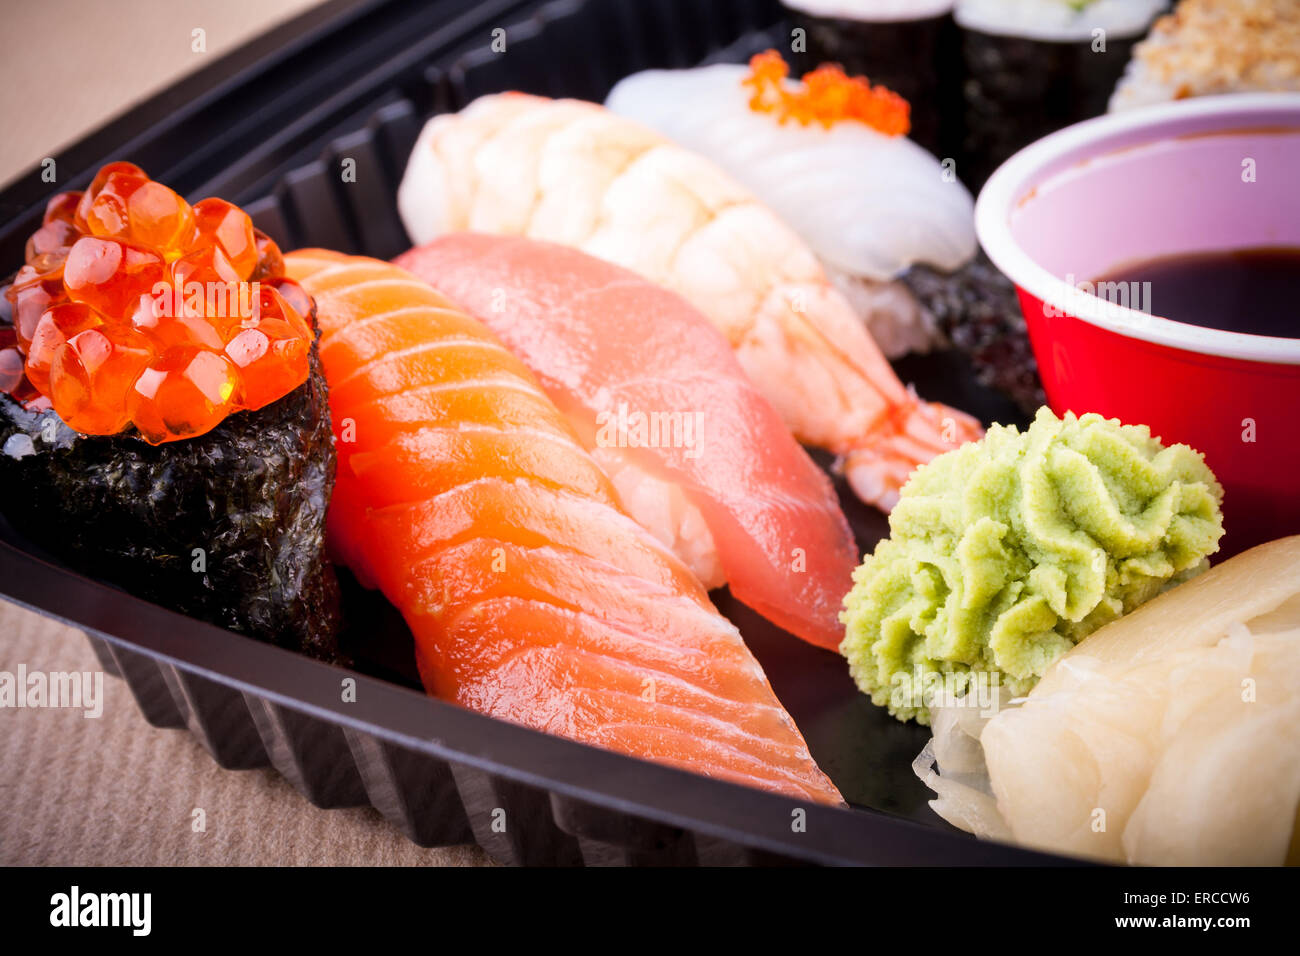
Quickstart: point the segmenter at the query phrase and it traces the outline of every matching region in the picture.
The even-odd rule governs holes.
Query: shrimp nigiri
[[[439,115],[424,126],[398,192],[398,207],[410,237],[419,245],[447,231],[469,230],[539,238],[567,244],[630,269],[684,296],[725,334],[743,368],[801,442],[831,450],[842,457],[847,478],[859,497],[888,510],[897,500],[899,489],[916,466],[981,434],[978,422],[960,411],[921,400],[900,382],[844,297],[834,289],[813,252],[776,215],[710,161],[669,142],[653,131],[591,103],[510,93],[482,97],[457,114]]]

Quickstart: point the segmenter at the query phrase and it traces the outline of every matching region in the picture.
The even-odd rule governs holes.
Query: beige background
[[[0,84],[0,114],[4,119],[4,135],[0,137],[0,181],[5,183],[136,103],[282,21],[316,6],[321,0],[40,0],[3,3],[3,27],[0,31],[0,66],[5,81]],[[193,52],[191,36],[196,27],[205,30],[206,53]]]
[[[311,806],[272,770],[223,772],[186,731],[153,729],[142,719],[125,684],[106,676],[104,716],[91,720],[72,710],[0,710],[0,864],[320,864],[483,865],[490,861],[475,847],[428,851],[414,846],[371,809],[321,811]],[[315,5],[316,0],[45,0],[4,5],[4,27],[0,32],[0,111],[5,131],[0,138],[0,181],[7,181],[126,108],[274,24]],[[0,601],[0,671],[97,671],[98,663],[81,633]],[[206,29],[207,54],[191,51],[191,30]],[[206,832],[192,832],[193,809],[205,809]]]

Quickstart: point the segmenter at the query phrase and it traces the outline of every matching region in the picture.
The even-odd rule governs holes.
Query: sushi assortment
[[[190,203],[128,162],[105,165],[84,192],[55,195],[5,291],[0,337],[0,490],[8,523],[37,546],[89,575],[201,620],[349,667],[336,563],[400,612],[427,693],[490,716],[599,747],[814,803],[845,806],[739,629],[715,604],[718,588],[837,665],[876,706],[935,733],[915,764],[942,817],[978,836],[1126,863],[1294,862],[1300,759],[1293,736],[1300,672],[1296,537],[1280,540],[1209,568],[1224,533],[1223,488],[1196,448],[1162,440],[1143,424],[1046,408],[1012,285],[977,248],[972,194],[987,170],[1043,131],[1103,110],[1130,50],[1167,4],[1154,0],[788,1],[810,44],[801,80],[776,50],[739,64],[632,74],[601,103],[494,92],[426,122],[409,157],[395,203],[412,245],[392,262],[315,247],[286,253],[238,207],[216,197]],[[1250,7],[1238,25],[1290,24],[1288,4],[1184,2],[1140,47],[1113,104],[1215,91],[1227,81],[1186,78],[1177,50],[1206,29],[1208,8]],[[1009,396],[1033,424],[996,424],[916,394],[889,359],[954,346],[968,357],[974,379]],[[890,533],[861,555],[844,507],[886,512]],[[1293,78],[1281,53],[1246,85],[1285,87]],[[934,70],[908,75],[898,38],[917,42]],[[1105,805],[1113,825],[1089,830],[1088,812]],[[1246,708],[1243,677],[1264,703]]]
[[[800,441],[839,454],[847,479],[862,500],[889,508],[913,467],[980,434],[979,424],[964,412],[922,400],[901,383],[846,299],[833,285],[811,250],[795,231],[719,166],[643,126],[593,103],[510,93],[483,96],[458,113],[435,116],[420,133],[398,193],[398,208],[410,236],[418,245],[446,232],[469,230],[524,236],[572,245],[667,287],[699,309],[728,339],[742,368]]]
[[[938,157],[952,161],[965,184],[977,192],[992,172],[1019,149],[1057,129],[1106,112],[1199,96],[1236,92],[1300,91],[1300,4],[1291,0],[920,0],[782,0],[793,29],[801,33],[790,56],[806,70],[831,62],[900,93],[911,105],[912,139]]]
[[[1169,4],[1169,0],[928,0],[904,4],[893,0],[785,0],[794,28],[805,32],[806,59],[814,63],[831,61],[897,90],[912,102],[919,145],[954,163],[958,174],[972,190],[978,190],[992,171],[1016,151],[1049,132],[1103,112],[1135,46]]]
[[[749,69],[726,63],[692,70],[646,71],[621,80],[607,97],[606,106],[713,160],[778,214],[811,248],[827,274],[887,357],[895,358],[948,343],[967,355],[981,383],[1005,393],[1029,415],[1044,402],[1013,288],[979,253],[973,226],[973,197],[953,171],[907,136],[908,129],[876,110],[853,109],[854,95],[878,102],[881,90],[832,66],[820,66],[797,83],[787,79],[788,67],[774,49],[754,57]],[[690,111],[676,108],[684,100],[694,104]]]

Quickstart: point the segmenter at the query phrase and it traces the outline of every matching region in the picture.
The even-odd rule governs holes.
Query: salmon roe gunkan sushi
[[[114,435],[132,426],[152,445],[205,434],[234,412],[259,409],[287,394],[308,379],[311,343],[310,297],[285,274],[282,253],[241,208],[214,197],[191,204],[129,162],[115,162],[101,168],[85,193],[65,192],[50,199],[40,228],[27,240],[25,261],[6,293],[13,310],[13,326],[0,341],[0,388],[32,407],[51,406],[69,427],[85,434]]]

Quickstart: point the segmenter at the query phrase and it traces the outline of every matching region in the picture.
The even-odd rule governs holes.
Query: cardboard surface
[[[85,717],[85,708],[0,708],[0,865],[488,865],[491,861],[476,847],[425,849],[415,846],[372,809],[320,810],[303,799],[274,770],[228,771],[220,769],[187,730],[152,728],[141,716],[125,683],[103,674],[101,716]],[[11,604],[0,601],[0,675],[35,674],[90,672],[92,688],[100,665],[81,632]]]

